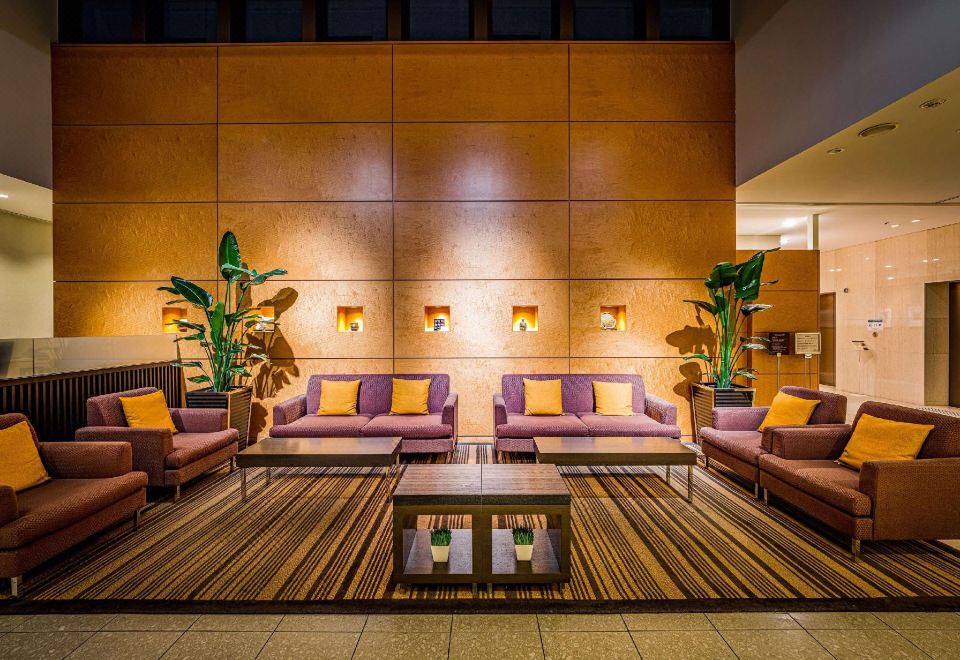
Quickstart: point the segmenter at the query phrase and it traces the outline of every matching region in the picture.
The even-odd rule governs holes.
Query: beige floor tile
[[[0,618],[0,633],[11,631],[15,629],[30,619],[30,616],[22,615],[2,615]]]
[[[355,660],[369,659],[374,660],[383,660],[387,658],[409,658],[419,660],[444,660],[448,654],[450,637],[449,633],[419,632],[402,633],[392,632],[369,632],[365,631],[361,636],[354,655]]]
[[[57,614],[49,615],[35,615],[28,618],[19,626],[12,631],[17,632],[95,632],[101,630],[105,624],[115,617],[111,614],[92,614],[88,615],[80,614],[67,614],[63,615]]]
[[[799,624],[788,614],[784,613],[764,612],[742,612],[738,613],[713,613],[706,616],[719,630],[773,630],[796,629],[800,628]]]
[[[909,641],[893,630],[815,630],[810,632],[829,652],[839,660],[869,659],[884,660],[888,659],[893,660],[925,658],[925,654]]]
[[[543,658],[542,646],[539,632],[522,632],[508,631],[494,627],[482,632],[453,632],[450,644],[450,658],[460,660],[485,660],[493,657],[499,660],[534,660]]]
[[[154,660],[159,658],[175,643],[182,633],[175,632],[138,631],[136,632],[100,632],[96,633],[88,639],[75,651],[70,655],[71,660],[103,660],[107,658],[129,660]]]
[[[349,659],[353,655],[359,637],[359,633],[303,632],[277,632],[272,635],[258,656],[258,660],[329,660]]]
[[[136,614],[119,614],[105,624],[103,631],[186,631],[198,619],[198,615]]]
[[[802,612],[790,614],[803,628],[810,630],[828,630],[832,629],[847,630],[885,629],[889,627],[873,614],[862,612]]]
[[[906,630],[899,633],[929,655],[936,659],[960,658],[960,631],[956,630]]]
[[[245,614],[237,615],[202,615],[190,627],[190,631],[222,631],[253,632],[271,632],[275,630],[283,617],[283,615],[249,615]]]
[[[270,637],[271,632],[199,631],[186,631],[163,656],[163,660],[254,660]]]
[[[720,633],[741,660],[795,660],[799,658],[808,659],[827,659],[831,657],[810,634],[803,630],[727,630]]]
[[[364,632],[401,632],[405,633],[420,632],[449,633],[451,626],[452,617],[448,615],[372,615],[368,616]]]
[[[892,628],[900,630],[923,629],[960,629],[960,615],[952,612],[881,612],[875,613],[877,617]]]
[[[593,658],[604,660],[618,660],[622,658],[639,658],[638,654],[629,633],[623,632],[542,632],[541,635],[546,658],[553,660],[570,659],[585,660]]]
[[[332,632],[361,632],[367,619],[367,615],[342,615],[308,614],[306,615],[285,615],[276,630],[281,631]]]
[[[544,614],[538,616],[539,623],[541,631],[567,631],[582,632],[625,631],[626,627],[620,615],[587,614]]]
[[[736,658],[721,635],[716,630],[653,630],[651,631],[637,631],[630,633],[643,660],[715,660]]]
[[[714,627],[704,614],[694,613],[638,613],[634,614],[624,614],[623,619],[629,631],[669,631],[692,630],[714,630]]]
[[[464,632],[517,631],[524,632],[538,632],[537,616],[533,614],[470,614],[468,615],[453,615],[453,633]]]
[[[94,633],[86,632],[43,632],[41,633],[8,633],[0,637],[0,659],[7,660],[24,660],[62,658],[66,656],[86,641]]]

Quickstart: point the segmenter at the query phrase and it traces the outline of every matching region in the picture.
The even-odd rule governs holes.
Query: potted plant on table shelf
[[[711,423],[712,407],[753,406],[755,389],[734,383],[734,378],[742,377],[752,381],[757,379],[756,369],[739,365],[739,361],[748,351],[764,349],[769,340],[765,337],[749,336],[750,320],[753,315],[769,309],[772,305],[756,303],[762,287],[776,282],[761,282],[765,253],[779,250],[775,248],[758,252],[741,264],[722,262],[716,265],[704,282],[710,300],[684,300],[696,306],[698,313],[706,312],[713,320],[715,341],[713,354],[700,353],[685,356],[683,360],[698,359],[703,362],[706,381],[692,384],[694,423],[696,431]]]
[[[432,529],[430,533],[432,558],[435,563],[447,563],[449,559],[449,554],[452,537],[451,529],[444,527]]]
[[[228,424],[240,432],[240,449],[247,445],[252,397],[252,388],[243,382],[252,375],[247,365],[270,361],[266,354],[249,352],[245,335],[263,321],[259,309],[249,306],[251,288],[263,283],[272,277],[286,274],[286,270],[274,269],[263,273],[244,267],[235,235],[228,231],[222,237],[218,250],[218,260],[220,273],[225,282],[221,299],[215,300],[214,295],[198,284],[176,276],[171,277],[171,285],[157,289],[179,296],[166,304],[188,303],[203,312],[207,323],[196,323],[186,319],[177,319],[176,323],[184,334],[177,336],[175,341],[197,342],[204,357],[194,360],[184,360],[174,363],[178,367],[199,369],[200,374],[187,377],[189,381],[207,387],[186,393],[187,406],[198,408],[226,408],[228,412]]]
[[[530,561],[532,558],[534,539],[534,530],[528,527],[514,527],[512,531],[517,561]]]

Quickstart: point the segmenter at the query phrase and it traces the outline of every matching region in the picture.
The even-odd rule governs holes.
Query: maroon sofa
[[[458,395],[449,391],[449,376],[445,374],[343,374],[337,375],[314,375],[309,378],[306,393],[276,405],[273,410],[273,424],[269,433],[272,438],[315,437],[402,437],[401,453],[452,453],[456,446],[458,427]],[[337,381],[360,380],[357,415],[347,416],[315,415],[319,407],[321,384],[322,380]],[[393,378],[415,380],[430,379],[427,415],[390,415]]]
[[[775,427],[769,435],[771,452],[759,455],[760,481],[766,502],[772,494],[808,515],[851,538],[851,551],[856,558],[862,540],[960,539],[960,427],[960,419],[921,410],[877,402],[864,402],[858,411],[852,428],[845,425],[830,427]],[[858,472],[836,462],[863,414],[885,419],[934,426],[922,447],[917,459],[901,461],[867,461]]]
[[[647,393],[641,376],[625,374],[504,374],[502,378],[502,391],[493,397],[494,409],[495,452],[535,452],[533,438],[541,436],[552,437],[575,436],[648,436],[680,438],[681,432],[677,422],[677,409],[673,404]],[[523,382],[524,378],[534,380],[561,380],[563,416],[524,416],[524,393]],[[592,381],[630,383],[633,387],[633,416],[604,416],[596,414]]]
[[[147,474],[132,469],[132,451],[129,443],[113,442],[84,443],[74,442],[39,442],[31,425],[31,431],[50,481],[15,493],[11,486],[0,485],[0,575],[10,578],[12,595],[17,598],[22,574],[99,532],[131,517],[136,525],[139,510],[146,504]],[[0,430],[28,420],[23,414],[0,414]]]
[[[237,454],[239,433],[235,430],[227,427],[227,411],[223,409],[170,409],[171,417],[179,432],[173,435],[169,429],[131,428],[127,425],[120,398],[139,396],[159,391],[155,388],[149,387],[130,391],[108,394],[90,398],[86,403],[87,426],[76,431],[76,441],[116,441],[127,442],[133,447],[133,468],[147,473],[150,487],[174,487],[174,502],[179,499],[181,485],[232,459]]]
[[[705,458],[705,466],[708,470],[712,459],[754,484],[754,497],[759,497],[760,477],[759,456],[770,451],[770,428],[762,432],[757,430],[769,410],[769,406],[752,407],[736,407],[714,408],[712,426],[701,428],[698,438]],[[817,399],[821,402],[814,411],[807,425],[843,425],[846,418],[847,399],[842,395],[786,385],[780,389],[786,394],[805,399]]]

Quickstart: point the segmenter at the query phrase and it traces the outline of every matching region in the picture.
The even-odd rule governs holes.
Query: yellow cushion
[[[321,385],[319,406],[316,415],[358,415],[357,407],[358,393],[361,381],[357,380],[345,381],[334,381],[322,380]]]
[[[593,381],[596,414],[614,416],[629,416],[633,414],[632,402],[633,388],[632,383],[617,383],[597,381]]]
[[[16,492],[47,482],[50,478],[41,460],[28,423],[24,421],[13,425],[5,429],[0,430],[0,484],[11,486]]]
[[[879,460],[914,460],[920,451],[927,436],[934,426],[901,422],[883,419],[863,414],[858,421],[853,433],[838,462],[855,469],[859,470],[864,462]]]
[[[557,379],[549,380],[537,380],[523,379],[525,406],[524,415],[563,415],[561,381]]]
[[[392,397],[390,414],[394,415],[407,414],[417,414],[424,415],[429,414],[428,405],[429,390],[431,379],[415,380],[393,378]]]
[[[177,430],[170,415],[163,391],[158,391],[150,394],[134,397],[119,397],[128,426],[132,428],[155,428],[169,429],[173,435]]]
[[[758,430],[762,431],[767,427],[790,425],[806,425],[820,401],[816,399],[808,400],[780,392],[775,395],[770,408]]]

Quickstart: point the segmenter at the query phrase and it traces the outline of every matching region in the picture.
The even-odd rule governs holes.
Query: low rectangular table
[[[398,473],[401,437],[367,437],[307,438],[268,438],[249,446],[236,456],[236,464],[241,470],[241,496],[243,501],[247,501],[247,487],[246,468],[266,467],[265,481],[268,486],[271,479],[271,467],[383,467],[385,476]]]
[[[559,466],[665,466],[665,482],[670,483],[671,467],[675,465],[684,465],[688,466],[687,485],[687,501],[692,502],[694,486],[693,470],[697,460],[696,452],[675,439],[659,437],[536,437],[534,443],[538,463],[549,463]]]

